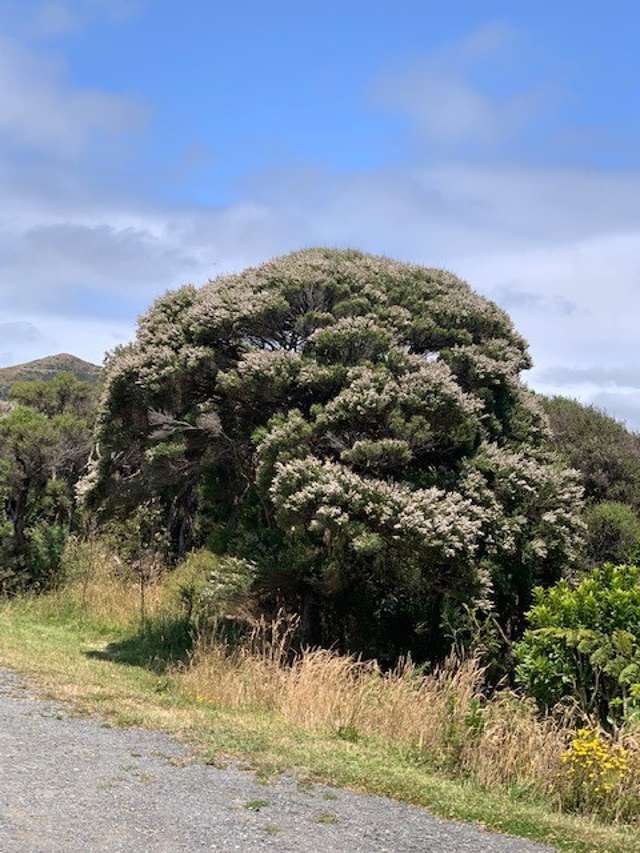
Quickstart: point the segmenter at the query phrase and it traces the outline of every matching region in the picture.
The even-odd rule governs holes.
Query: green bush
[[[0,408],[0,593],[12,593],[27,588],[41,590],[57,583],[61,557],[67,535],[79,525],[80,517],[76,510],[76,485],[86,464],[90,449],[93,420],[91,387],[63,373],[51,382],[20,382],[11,389],[11,405]]]
[[[61,579],[61,561],[69,531],[66,526],[51,523],[47,521],[40,521],[28,530],[28,558],[30,574],[30,584],[34,589],[43,590],[55,586]]]
[[[246,607],[249,594],[255,578],[255,567],[253,563],[238,557],[226,556],[220,557],[204,548],[190,553],[186,558],[173,572],[165,584],[169,597],[180,602],[187,618],[200,635],[212,634],[226,617],[237,616],[239,609]]]
[[[640,520],[632,508],[622,503],[607,501],[588,508],[585,517],[587,528],[586,544],[588,557],[592,565],[601,565],[606,562],[619,564],[635,562],[640,548]]]
[[[189,621],[195,612],[200,595],[206,586],[209,574],[217,568],[219,563],[219,557],[205,548],[190,552],[186,557],[167,577],[165,583],[165,589],[169,604],[181,608]]]
[[[573,699],[583,713],[598,716],[603,724],[618,721],[640,711],[640,567],[608,564],[594,570],[574,587],[564,580],[547,590],[535,590],[535,603],[529,614],[529,627],[522,640],[515,648],[517,681],[542,705],[548,708],[564,700]]]

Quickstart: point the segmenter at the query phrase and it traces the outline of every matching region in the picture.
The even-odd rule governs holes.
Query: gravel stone
[[[192,761],[188,748],[166,735],[143,730],[110,728],[98,719],[72,717],[64,706],[38,697],[17,675],[0,670],[0,852],[5,853],[177,853],[181,851],[261,851],[331,853],[420,853],[439,851],[454,853],[533,853],[551,848],[429,815],[425,810],[390,800],[321,785],[303,786],[286,774],[263,784],[250,772],[233,765],[223,770]]]

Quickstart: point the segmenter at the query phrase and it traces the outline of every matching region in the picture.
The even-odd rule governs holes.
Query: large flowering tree
[[[553,582],[576,561],[581,533],[581,490],[576,476],[545,449],[546,419],[518,375],[531,365],[526,346],[506,314],[450,273],[350,251],[314,249],[293,253],[237,275],[222,276],[199,289],[189,286],[160,298],[141,320],[135,343],[115,353],[108,365],[92,469],[84,485],[90,502],[106,511],[125,510],[153,497],[162,503],[175,548],[180,552],[199,540],[250,556],[260,564],[263,589],[301,606],[308,638],[389,653],[433,642],[444,607],[460,602],[494,609],[507,633],[519,631],[533,585]]]

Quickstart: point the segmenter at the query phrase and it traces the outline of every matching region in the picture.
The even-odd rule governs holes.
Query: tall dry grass
[[[146,582],[141,592],[140,580],[130,568],[120,560],[106,541],[97,538],[82,540],[72,539],[67,545],[63,558],[63,585],[42,603],[50,610],[64,612],[70,609],[100,625],[134,630],[140,627],[142,620],[141,594],[144,594],[144,619],[151,620],[177,612],[177,602],[173,602],[162,579],[152,583]]]
[[[561,717],[540,718],[532,704],[505,690],[489,701],[484,694],[484,670],[477,659],[450,659],[427,675],[410,660],[401,661],[393,671],[384,671],[375,663],[321,649],[306,649],[289,659],[285,632],[269,627],[270,642],[264,640],[264,625],[259,625],[248,642],[236,649],[220,644],[202,644],[181,679],[185,690],[196,698],[234,709],[257,709],[278,713],[290,722],[308,730],[354,740],[365,737],[383,740],[413,759],[472,778],[486,786],[521,786],[548,796],[554,792],[553,781],[561,772],[560,756],[566,748],[571,730]]]
[[[250,638],[239,647],[230,647],[221,642],[201,643],[181,678],[184,690],[193,697],[229,708],[260,710],[275,713],[301,728],[354,741],[371,737],[401,751],[409,760],[422,762],[451,775],[471,779],[488,788],[506,789],[518,795],[542,799],[556,807],[598,814],[614,820],[640,820],[640,743],[637,730],[630,727],[612,736],[593,728],[613,749],[624,749],[627,757],[624,773],[608,771],[605,757],[593,767],[586,761],[584,778],[571,777],[566,760],[572,753],[576,732],[576,716],[566,709],[543,717],[531,700],[506,689],[486,696],[483,668],[477,658],[459,659],[454,657],[427,673],[407,659],[391,671],[383,671],[378,664],[322,649],[305,649],[291,657],[288,640],[293,627],[280,621],[273,625],[258,624]],[[576,787],[592,787],[587,798]],[[580,768],[585,757],[575,754]],[[600,781],[596,785],[588,774],[593,773]]]

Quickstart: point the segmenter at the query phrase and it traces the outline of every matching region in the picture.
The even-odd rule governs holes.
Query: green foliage
[[[60,415],[71,412],[77,416],[88,416],[92,410],[95,392],[92,386],[76,378],[72,373],[61,373],[49,380],[20,381],[11,386],[9,393],[9,400],[34,409],[50,416]]]
[[[97,576],[99,572],[98,565],[102,543],[97,543],[94,537],[81,537],[73,534],[67,537],[59,565],[60,580],[63,585],[69,588],[75,585],[84,588],[88,583],[92,576]]]
[[[610,501],[621,502],[640,510],[640,436],[629,431],[623,424],[599,409],[562,396],[549,399],[542,398],[545,410],[550,422],[553,446],[560,452],[570,465],[581,473],[587,499],[592,502]]]
[[[197,621],[197,616],[200,599],[207,585],[210,573],[216,571],[219,567],[220,557],[207,549],[203,548],[191,552],[168,574],[165,584],[169,599],[178,606],[190,623]]]
[[[640,554],[640,521],[634,509],[622,503],[607,501],[588,507],[585,516],[587,530],[586,545],[588,558],[593,565],[601,565],[606,562],[617,563],[634,563]]]
[[[29,573],[29,585],[41,588],[51,587],[59,580],[58,575],[68,533],[68,526],[61,524],[52,523],[46,520],[40,520],[28,530],[28,548],[26,560]]]
[[[55,582],[66,537],[76,521],[75,502],[75,486],[86,463],[91,443],[92,416],[91,411],[92,389],[72,376],[62,375],[48,382],[21,382],[10,392],[11,402],[0,414],[0,592],[12,592],[25,587],[42,589]]]
[[[585,714],[597,714],[603,722],[618,720],[631,713],[640,710],[640,567],[608,564],[594,570],[574,587],[564,580],[548,590],[536,589],[535,603],[529,614],[529,628],[515,650],[518,680],[542,705],[549,707],[571,697]]]
[[[152,565],[160,569],[165,562],[167,543],[162,511],[158,501],[152,498],[140,504],[127,518],[113,519],[103,527],[104,535],[123,562],[137,573],[153,570]]]
[[[257,583],[272,605],[302,610],[302,631],[308,643],[324,642],[389,658],[411,649],[422,656],[440,654],[441,618],[448,601],[496,609],[505,633],[518,635],[534,583],[551,583],[577,560],[581,534],[581,491],[576,479],[545,446],[545,417],[518,375],[531,364],[525,344],[504,312],[449,273],[350,251],[315,249],[293,254],[197,288],[187,287],[162,297],[141,320],[135,344],[118,350],[108,363],[98,417],[96,455],[83,485],[88,504],[106,515],[128,517],[149,499],[161,506],[173,553],[179,556],[205,543],[258,562]]]
[[[226,556],[220,557],[205,549],[191,552],[172,573],[167,583],[168,589],[179,598],[187,618],[201,637],[210,636],[219,629],[225,618],[237,616],[240,608],[246,610],[248,596],[255,579],[256,567],[251,561],[236,557]]]

